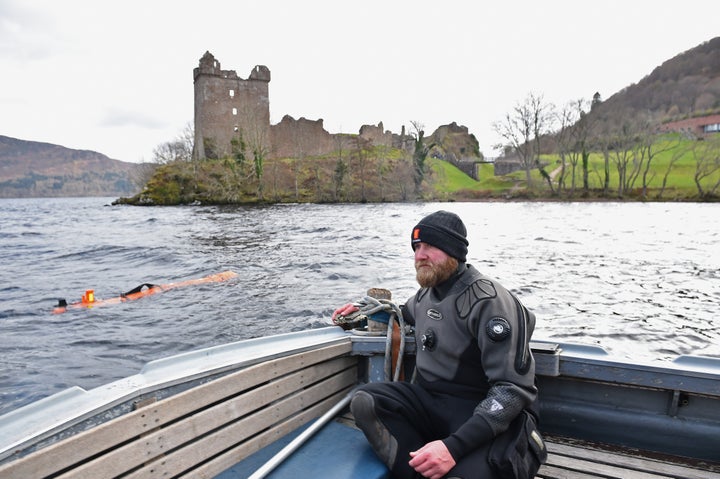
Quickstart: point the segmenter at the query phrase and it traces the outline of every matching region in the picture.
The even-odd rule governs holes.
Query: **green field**
[[[605,176],[605,159],[601,153],[592,153],[589,158],[588,169],[589,192],[583,192],[582,168],[578,161],[575,171],[575,189],[572,188],[571,165],[567,162],[563,189],[558,187],[561,162],[559,155],[547,155],[542,157],[547,173],[555,174],[553,182],[554,194],[537,169],[531,171],[532,188],[528,188],[524,169],[505,176],[494,176],[492,164],[482,164],[479,173],[479,181],[475,181],[447,162],[432,159],[430,164],[433,171],[434,187],[439,197],[445,196],[459,199],[507,198],[566,199],[578,198],[636,199],[673,201],[696,200],[718,200],[720,178],[719,143],[716,138],[714,142],[681,141],[666,141],[653,146],[654,150],[659,152],[653,157],[646,174],[646,191],[643,197],[643,175],[646,165],[646,158],[635,170],[631,160],[627,164],[628,177],[636,170],[635,180],[625,180],[626,187],[620,193],[618,168],[614,159],[618,156],[611,153],[609,164],[609,186],[606,193],[603,188]],[[706,195],[702,198],[695,181],[699,156],[704,158],[702,163],[708,175],[699,181]]]

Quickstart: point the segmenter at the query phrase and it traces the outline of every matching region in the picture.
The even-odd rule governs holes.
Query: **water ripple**
[[[716,247],[720,222],[720,204],[471,203],[378,205],[286,205],[255,207],[141,208],[104,206],[112,199],[83,199],[0,200],[0,338],[0,414],[73,385],[89,388],[138,372],[144,362],[189,350],[257,336],[327,326],[335,306],[360,297],[371,287],[386,287],[400,303],[416,291],[408,232],[423,215],[440,208],[458,212],[467,223],[470,243],[469,262],[514,291],[537,315],[536,338],[599,345],[618,355],[646,360],[669,360],[680,354],[720,355],[720,256]],[[222,270],[235,270],[240,276],[231,282],[178,289],[117,305],[52,315],[57,299],[78,300],[86,289],[94,289],[98,298],[114,297],[143,283],[161,284],[205,276]]]

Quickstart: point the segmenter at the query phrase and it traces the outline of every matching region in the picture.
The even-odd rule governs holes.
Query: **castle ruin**
[[[209,156],[229,156],[232,152],[233,140],[239,139],[241,135],[245,136],[244,140],[257,147],[268,148],[270,132],[269,92],[270,72],[267,67],[260,65],[254,67],[247,80],[240,78],[234,70],[222,70],[220,64],[209,51],[200,58],[199,66],[193,70],[194,82],[194,118],[195,138],[193,155],[195,159],[204,159]],[[214,152],[206,151],[213,148]]]
[[[247,80],[240,78],[234,70],[222,70],[220,63],[210,52],[206,52],[193,72],[194,82],[194,126],[195,130],[193,158],[198,160],[233,156],[242,142],[249,151],[259,150],[268,158],[299,158],[325,155],[352,147],[348,142],[350,138],[365,145],[398,148],[410,151],[414,144],[412,136],[405,133],[404,126],[400,135],[384,130],[382,122],[377,125],[362,125],[358,135],[332,134],[324,129],[323,120],[295,119],[286,114],[277,125],[270,125],[269,96],[270,69],[262,65],[254,66]],[[466,128],[453,123],[440,128],[427,139],[437,144],[433,156],[450,161],[467,173],[475,177],[476,165],[482,159],[476,139]]]

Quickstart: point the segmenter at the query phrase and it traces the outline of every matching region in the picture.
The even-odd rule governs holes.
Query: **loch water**
[[[470,244],[468,262],[512,290],[538,316],[534,338],[601,346],[613,355],[643,362],[663,362],[687,354],[720,357],[720,204],[676,203],[581,203],[507,202],[390,204],[154,207],[111,206],[112,198],[66,198],[58,199],[0,199],[0,414],[75,385],[89,389],[138,372],[145,362],[182,352],[258,336],[329,326],[334,307],[362,297],[369,287],[390,288],[396,301],[402,302],[416,291],[409,236],[412,227],[424,215],[442,208],[458,213],[466,222]],[[232,281],[185,287],[119,304],[52,314],[59,298],[77,302],[87,289],[93,289],[97,298],[114,297],[144,283],[163,284],[197,278],[229,269],[239,274]]]

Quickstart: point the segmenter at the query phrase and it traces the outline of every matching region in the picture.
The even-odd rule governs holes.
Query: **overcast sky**
[[[133,162],[150,161],[156,145],[174,139],[193,118],[193,70],[206,50],[211,52],[225,70],[234,70],[245,79],[256,64],[266,65],[271,70],[270,97],[271,123],[277,124],[285,114],[314,120],[322,118],[328,132],[357,133],[361,125],[381,123],[395,134],[413,121],[423,124],[428,134],[440,125],[454,121],[467,127],[477,137],[484,155],[496,156],[492,148],[499,140],[491,126],[532,92],[558,105],[599,93],[605,98],[638,81],[667,59],[720,35],[720,3],[716,0],[675,1],[613,0],[594,2],[571,0],[465,1],[319,0],[193,1],[145,0],[101,1],[79,0],[0,0],[0,135],[97,151],[116,159]]]

